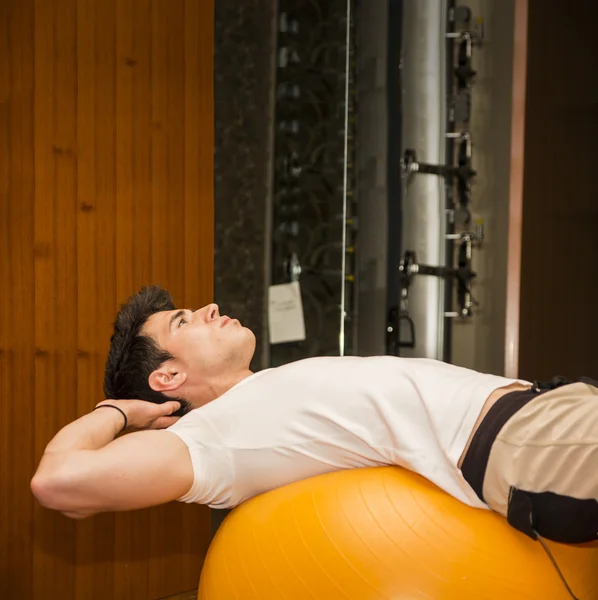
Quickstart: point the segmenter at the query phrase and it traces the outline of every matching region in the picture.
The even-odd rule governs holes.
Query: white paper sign
[[[299,281],[287,284],[274,285],[269,287],[269,307],[268,314],[270,343],[273,344],[296,341],[301,341],[305,339],[305,326]]]

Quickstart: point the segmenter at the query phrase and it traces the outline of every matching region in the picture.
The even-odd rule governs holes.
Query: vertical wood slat
[[[77,113],[79,162],[78,179],[78,327],[79,331],[78,400],[78,414],[85,414],[102,398],[101,387],[109,327],[106,318],[112,311],[114,292],[113,276],[109,276],[114,266],[113,231],[114,209],[111,191],[106,186],[105,168],[97,168],[98,155],[102,150],[102,131],[97,122],[98,111],[107,110],[101,105],[103,81],[99,81],[97,63],[105,54],[97,54],[105,40],[110,44],[110,37],[95,29],[95,0],[78,0],[77,45],[78,67],[78,109]],[[112,597],[114,586],[113,552],[114,546],[114,515],[101,515],[91,520],[83,521],[77,524],[77,565],[74,597],[78,600],[99,600]]]
[[[33,48],[30,42],[33,36],[33,0],[0,3],[0,282],[3,287],[0,302],[0,397],[3,401],[0,415],[0,598],[30,598],[32,594],[32,518],[33,502],[29,490],[29,475],[34,467],[35,451],[33,423],[34,419],[34,304],[33,207],[34,197],[33,132]]]
[[[152,276],[154,280],[169,288],[176,299],[181,297],[183,284],[181,270],[183,255],[179,249],[183,235],[172,235],[176,230],[183,231],[183,216],[181,210],[181,196],[177,197],[182,182],[177,182],[172,169],[178,157],[171,155],[176,144],[176,136],[181,134],[176,129],[173,113],[180,105],[182,94],[177,88],[178,80],[177,71],[183,69],[183,65],[174,61],[174,50],[183,40],[177,28],[183,26],[178,13],[182,3],[153,2],[152,7],[151,103],[152,113],[152,240]],[[173,551],[167,529],[168,522],[173,529],[181,530],[180,513],[171,507],[165,507],[158,511],[152,511],[149,530],[151,548],[161,548],[160,553],[154,553],[149,564],[149,585],[164,595],[163,583],[170,565],[175,566],[176,562],[171,563]]]
[[[151,0],[134,0],[133,5],[134,20],[131,24],[132,32],[132,57],[133,61],[132,100],[133,107],[132,122],[133,148],[132,178],[133,220],[131,227],[134,242],[133,259],[135,281],[131,282],[136,289],[144,282],[152,281],[152,244],[151,229],[152,223],[151,196],[152,184],[151,143],[152,127],[151,104],[151,52],[152,48],[151,25]]]
[[[598,58],[598,46],[595,41],[596,1],[584,0],[575,3],[575,11],[560,11],[558,5],[529,0],[528,20],[527,77],[525,137],[525,175],[523,188],[522,245],[519,333],[519,374],[524,378],[546,380],[558,374],[573,378],[583,374],[598,378],[598,322],[595,317],[595,308],[598,303],[598,265],[594,259],[598,254],[598,206],[595,189],[595,153],[598,124],[596,109],[598,102],[598,79],[593,75]],[[561,51],[565,47],[576,47],[576,61]],[[559,73],[558,85],[554,86],[554,73]]]
[[[13,20],[8,3],[0,4],[0,156],[0,215],[5,218],[0,218],[0,281],[8,284],[12,281],[11,246],[9,220],[11,213],[11,165],[8,158],[12,143],[10,125],[14,100],[11,91],[11,62],[15,60],[18,49],[13,49],[9,40],[9,22]],[[0,483],[4,484],[6,490],[6,502],[0,503],[0,530],[5,532],[7,542],[14,537],[14,533],[9,531],[11,520],[10,515],[14,500],[12,492],[7,491],[14,481],[12,466],[13,441],[10,434],[11,420],[7,410],[0,419]],[[8,377],[13,370],[12,357],[14,353],[14,337],[12,313],[12,293],[0,295],[0,393],[2,398],[10,398],[12,385]],[[0,540],[0,592],[4,597],[9,590],[7,576],[13,569],[12,555],[8,549],[8,544]],[[24,564],[25,576],[31,575]],[[17,388],[16,393],[22,392]]]
[[[165,17],[170,7],[164,2],[152,2],[151,7],[151,91],[151,197],[152,219],[152,267],[151,276],[155,281],[166,285],[166,280],[171,279],[171,290],[175,295],[178,291],[172,287],[177,284],[169,274],[168,256],[172,253],[167,248],[169,241],[162,224],[168,221],[170,208],[163,198],[168,197],[167,148],[167,109],[168,95],[167,91],[168,81],[166,47],[168,43]]]
[[[102,374],[116,305],[145,283],[162,283],[172,290],[178,303],[196,306],[212,299],[212,48],[211,3],[177,0],[172,4],[147,0],[58,0],[50,4],[41,0],[9,0],[0,7],[1,31],[12,32],[0,62],[8,67],[0,74],[0,125],[7,124],[0,134],[0,150],[8,176],[0,184],[3,217],[0,244],[0,276],[10,294],[3,298],[0,334],[0,373],[4,373],[3,392],[30,399],[30,411],[7,410],[0,417],[0,492],[0,528],[9,535],[0,554],[0,598],[46,598],[48,593],[65,600],[108,597],[146,600],[194,588],[209,539],[208,511],[204,507],[173,505],[125,515],[102,515],[80,523],[40,508],[32,499],[27,485],[42,451],[59,428],[90,409],[101,397]]]
[[[214,141],[213,94],[205,94],[206,80],[212,81],[214,74],[214,28],[204,28],[203,23],[214,23],[214,3],[185,0],[185,95],[184,99],[185,135],[184,175],[185,179],[185,298],[186,305],[199,306],[213,301],[214,206],[213,202],[207,203],[202,199],[213,198],[213,155]],[[203,35],[195,34],[201,30]]]
[[[213,198],[213,156],[214,140],[213,95],[206,94],[204,88],[206,80],[213,81],[214,27],[205,28],[202,23],[214,23],[214,4],[210,2],[197,2],[193,0],[184,0],[184,68],[184,172],[184,301],[185,306],[201,306],[213,301],[214,202],[205,203],[205,198]],[[187,551],[181,558],[180,569],[182,573],[198,572],[200,568],[197,557],[204,556],[207,551],[210,537],[209,510],[205,507],[184,506],[181,513],[187,526],[183,529]],[[202,29],[203,35],[195,35]]]
[[[135,209],[136,199],[133,195],[136,183],[133,168],[133,151],[136,141],[133,136],[132,115],[134,110],[133,97],[133,76],[140,63],[133,53],[133,32],[135,28],[136,6],[132,0],[117,3],[116,20],[117,24],[116,41],[116,86],[114,92],[116,96],[116,228],[116,281],[117,301],[121,301],[134,292],[140,283],[136,270],[134,257],[138,238],[146,236],[147,232],[137,230],[135,223]],[[145,510],[129,514],[116,514],[115,549],[116,562],[114,598],[118,600],[149,597],[148,582],[148,561],[134,555],[141,548],[149,548],[149,511]],[[151,211],[149,204],[143,202],[145,211]],[[149,39],[149,30],[142,34]],[[140,104],[149,102],[147,96]]]
[[[118,281],[123,283],[125,293],[136,283],[134,275],[135,271],[133,259],[135,244],[135,237],[132,225],[134,221],[134,197],[135,182],[132,176],[133,170],[133,124],[132,117],[134,112],[133,95],[132,91],[134,74],[137,64],[133,49],[133,26],[135,15],[133,0],[119,0],[116,4],[116,83],[115,91],[116,97],[116,189],[117,271]]]
[[[516,0],[514,15],[514,38],[511,125],[511,153],[507,263],[507,274],[505,348],[505,377],[519,378],[520,291],[521,283],[522,238],[525,127],[527,72],[528,0]]]
[[[76,267],[73,262],[76,250],[76,135],[75,120],[76,98],[74,69],[75,51],[73,20],[76,16],[72,0],[63,0],[60,6],[37,0],[35,15],[35,154],[36,188],[35,198],[36,290],[35,313],[36,318],[35,429],[37,457],[41,454],[46,443],[57,430],[76,417],[76,287]],[[75,548],[75,523],[64,523],[64,516],[35,508],[34,515],[35,544],[34,553],[34,597],[41,597],[49,587],[57,597],[68,598],[73,596]]]
[[[94,252],[97,245],[97,235],[95,213],[98,209],[95,191],[95,164],[94,139],[96,134],[94,117],[95,105],[95,37],[93,33],[93,8],[87,0],[77,0],[77,80],[78,170],[77,193],[79,205],[77,226],[78,340],[79,355],[77,374],[77,412],[81,414],[88,411],[97,394],[97,389],[93,358],[94,326],[98,317],[96,304],[87,291],[96,287],[96,264]],[[76,559],[79,566],[76,572],[75,585],[75,596],[84,600],[93,600],[95,545],[102,540],[94,535],[94,523],[89,521],[78,524],[76,535]]]

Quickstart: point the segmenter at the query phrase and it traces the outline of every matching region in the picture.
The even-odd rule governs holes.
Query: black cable
[[[556,570],[566,589],[570,595],[573,600],[580,600],[573,592],[567,582],[553,555],[548,547],[537,531],[533,530],[533,532],[547,554],[549,558]]]

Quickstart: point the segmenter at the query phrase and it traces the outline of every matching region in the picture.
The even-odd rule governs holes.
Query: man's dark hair
[[[130,297],[120,308],[116,318],[105,369],[104,386],[105,397],[113,399],[138,399],[160,404],[174,399],[181,403],[181,408],[174,414],[179,416],[189,411],[192,407],[188,402],[180,398],[170,397],[151,388],[148,381],[150,374],[165,362],[173,358],[171,354],[161,348],[153,338],[140,332],[150,316],[158,312],[174,310],[175,306],[168,291],[158,286],[148,286],[142,288],[138,293]]]

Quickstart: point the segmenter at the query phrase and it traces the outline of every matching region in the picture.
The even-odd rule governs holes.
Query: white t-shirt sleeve
[[[186,494],[177,499],[178,502],[204,504],[214,508],[221,508],[229,505],[233,480],[230,461],[226,450],[220,446],[215,446],[209,443],[213,435],[208,423],[201,418],[200,411],[196,409],[183,417],[167,430],[179,437],[188,448],[193,470],[193,484]],[[209,452],[210,458],[205,460]]]

